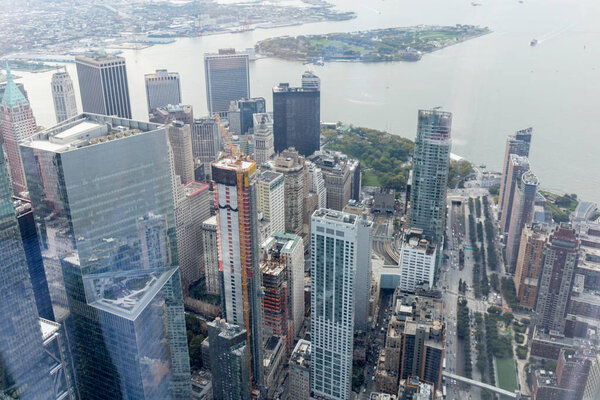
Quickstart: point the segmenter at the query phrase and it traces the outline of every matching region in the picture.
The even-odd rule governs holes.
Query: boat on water
[[[538,44],[538,40],[534,38],[534,39],[531,40],[530,45],[531,46],[536,46]]]

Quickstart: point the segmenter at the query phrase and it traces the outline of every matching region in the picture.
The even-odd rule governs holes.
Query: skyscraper
[[[165,69],[160,69],[153,73],[144,75],[147,99],[148,109],[149,114],[156,108],[164,107],[168,105],[176,105],[181,103],[181,90],[179,73],[175,72],[169,72]]]
[[[262,235],[263,240],[267,238],[275,232],[285,232],[284,192],[284,178],[283,174],[267,170],[261,173],[258,179],[258,211],[262,214],[263,222],[267,224],[264,235]]]
[[[311,360],[311,388],[314,395],[323,396],[329,399],[345,400],[350,398],[352,374],[354,319],[354,286],[358,245],[357,240],[358,216],[328,209],[320,209],[313,214],[311,224],[311,342],[312,349]]]
[[[217,295],[221,295],[221,276],[222,272],[219,271],[218,248],[217,223],[215,215],[203,221],[202,227],[202,239],[203,249],[204,267],[206,291],[208,294]]]
[[[259,246],[258,242],[256,164],[252,161],[228,157],[224,157],[212,164],[212,175],[215,185],[215,204],[217,219],[220,269],[223,273],[223,280],[224,314],[228,322],[240,326],[247,331],[251,365],[250,371],[254,388],[261,390],[263,375],[262,353],[263,349],[262,334],[263,325],[261,312],[260,283]]]
[[[442,244],[446,213],[446,195],[449,167],[449,159],[451,148],[451,135],[452,113],[436,110],[419,110],[418,124],[413,161],[413,177],[410,201],[410,227],[422,229],[425,236],[431,238],[435,243]]]
[[[191,126],[178,121],[175,121],[167,126],[167,133],[173,156],[174,164],[174,172],[179,177],[180,183],[185,184],[194,180],[194,161]]]
[[[516,132],[515,134],[508,137],[506,143],[504,161],[499,193],[499,218],[502,217],[502,213],[504,209],[504,203],[506,200],[507,192],[507,188],[510,187],[509,172],[509,164],[511,155],[513,154],[524,157],[528,157],[529,155],[532,134],[533,128],[528,128]]]
[[[433,383],[436,389],[441,387],[442,374],[444,355],[444,337],[445,335],[444,328],[440,322],[436,320],[430,323],[425,323],[414,321],[406,321],[402,335],[402,355],[400,367],[400,379],[406,379],[411,376],[416,376],[425,381]]]
[[[531,310],[535,307],[535,303],[538,290],[539,275],[541,270],[544,246],[547,236],[547,228],[542,225],[527,226],[523,228],[520,241],[519,250],[516,266],[514,280],[516,291],[517,300],[519,301],[520,306]]]
[[[431,288],[434,282],[436,259],[436,246],[425,238],[421,229],[412,228],[407,230],[404,234],[400,251],[400,259],[399,261],[401,272],[400,286],[401,290],[414,293],[417,286],[424,284]]]
[[[12,195],[4,157],[0,157],[0,277],[0,314],[3,320],[0,326],[0,394],[25,399],[52,399],[52,382],[49,375],[45,375],[44,351],[38,315],[21,236],[12,202]],[[0,144],[0,155],[3,148]]]
[[[37,127],[33,113],[29,102],[22,92],[13,80],[10,69],[7,64],[6,75],[7,80],[3,96],[0,105],[0,132],[2,139],[3,145],[5,149],[13,192],[17,196],[21,193],[27,191],[27,183],[25,178],[19,144],[35,134]]]
[[[579,240],[570,225],[563,224],[551,233],[545,243],[543,259],[540,274],[538,291],[534,317],[535,324],[545,331],[556,331],[562,334],[564,332],[566,311],[570,296],[574,272],[578,262]]]
[[[280,152],[292,146],[303,156],[308,156],[320,149],[320,91],[314,88],[290,87],[288,83],[281,83],[273,88],[273,94],[274,144],[276,152]]]
[[[254,145],[254,159],[259,166],[271,159],[275,152],[274,150],[273,133],[273,124],[272,115],[268,113],[258,113],[253,115]]]
[[[501,209],[500,228],[506,235],[509,231],[512,217],[513,203],[517,189],[521,180],[521,176],[530,169],[529,159],[527,157],[511,154],[509,158],[506,184],[504,190],[504,201]]]
[[[304,247],[302,239],[296,235],[280,232],[276,232],[262,243],[261,248],[262,253],[261,258],[263,264],[268,264],[272,266],[282,266],[285,270],[285,280],[287,285],[288,295],[288,303],[286,306],[288,310],[288,316],[291,322],[292,331],[290,339],[300,332],[304,318],[305,307],[304,302]]]
[[[360,177],[360,161],[348,158],[348,156],[340,152],[332,151],[317,151],[307,159],[320,168],[323,176],[326,192],[327,208],[341,211],[348,203],[349,199],[359,200],[361,180]]]
[[[354,286],[354,324],[355,330],[360,330],[366,333],[369,329],[370,303],[370,295],[372,270],[371,265],[371,255],[372,233],[373,223],[367,219],[367,213],[363,213],[358,219],[357,224],[356,270]]]
[[[212,118],[202,118],[200,119],[195,119],[192,128],[192,146],[194,158],[204,165],[204,169],[208,174],[212,173],[209,167],[211,162],[217,159],[221,150],[221,133],[216,119]]]
[[[75,93],[72,80],[66,70],[57,72],[52,75],[51,85],[54,105],[57,122],[58,123],[77,115],[77,107]]]
[[[249,63],[249,58],[248,54],[236,53],[234,49],[219,49],[217,54],[204,54],[205,76],[208,112],[211,117],[215,114],[225,114],[229,109],[231,101],[250,98]]]
[[[230,102],[230,110],[228,112],[228,117],[232,133],[243,135],[253,134],[254,130],[254,114],[262,114],[266,113],[266,103],[264,98],[261,97],[257,98],[252,98],[248,99],[244,98]],[[235,126],[235,130],[231,128]]]
[[[93,113],[130,119],[132,118],[125,59],[125,58],[112,55],[100,55],[98,56],[78,56],[75,58],[83,111],[89,113]]]
[[[167,124],[174,121],[179,121],[185,124],[191,125],[194,123],[193,112],[193,108],[191,105],[177,104],[173,105],[171,104],[164,107],[157,108],[153,109],[149,117],[150,122],[161,124]]]
[[[275,170],[284,174],[285,180],[284,203],[285,201],[285,232],[292,233],[301,236],[303,232],[304,198],[307,193],[307,181],[305,163],[305,159],[295,149],[291,148],[282,152],[275,160]]]
[[[228,323],[221,319],[217,319],[207,324],[208,335],[209,339],[210,363],[212,375],[213,398],[225,400],[251,400],[250,380],[248,334],[244,329],[236,325]]]
[[[91,114],[82,114],[35,136],[21,145],[34,215],[43,243],[44,264],[47,276],[61,275],[70,316],[66,320],[74,361],[76,380],[81,397],[88,399],[125,398],[148,399],[153,398],[186,399],[191,396],[190,374],[181,285],[177,259],[176,227],[173,213],[172,170],[167,139],[164,128],[155,124]]]
[[[536,175],[531,171],[527,171],[522,175],[514,194],[513,205],[511,213],[511,221],[507,237],[506,254],[507,261],[511,272],[515,272],[521,239],[521,233],[525,225],[529,224],[533,221],[535,202],[539,181]]]

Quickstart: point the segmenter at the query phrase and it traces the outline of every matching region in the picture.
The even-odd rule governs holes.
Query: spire
[[[24,105],[29,105],[28,101],[23,94],[14,81],[12,75],[10,68],[7,61],[6,66],[6,85],[4,93],[1,104],[7,103],[11,107],[15,107],[20,103]]]

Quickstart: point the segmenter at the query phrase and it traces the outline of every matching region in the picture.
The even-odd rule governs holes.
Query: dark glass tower
[[[86,112],[132,119],[125,58],[111,55],[103,55],[93,57],[79,56],[75,58],[83,111]]]
[[[320,91],[316,88],[290,87],[288,83],[281,83],[273,89],[273,115],[274,123],[273,127],[275,152],[281,152],[290,147],[294,147],[301,155],[308,156],[320,149]]]
[[[52,399],[52,383],[45,371],[43,342],[39,319],[29,274],[26,267],[27,263],[12,199],[12,193],[4,157],[0,157],[0,313],[2,320],[0,327],[0,397],[37,400],[38,399]],[[0,145],[0,155],[3,149]]]

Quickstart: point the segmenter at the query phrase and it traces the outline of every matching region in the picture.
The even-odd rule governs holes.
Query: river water
[[[434,25],[474,24],[491,28],[493,33],[426,55],[418,63],[400,62],[364,64],[342,62],[310,67],[322,80],[322,121],[339,121],[380,129],[411,138],[415,137],[417,109],[439,106],[453,113],[453,152],[474,162],[500,170],[506,135],[533,125],[534,133],[531,154],[532,169],[539,177],[543,187],[577,193],[582,199],[600,202],[600,128],[596,120],[600,107],[600,2],[593,0],[564,1],[560,0],[477,0],[482,6],[473,6],[469,0],[332,0],[340,9],[357,11],[358,18],[350,21],[319,23],[240,33],[180,39],[172,44],[125,52],[134,119],[147,119],[143,75],[161,67],[181,73],[183,101],[194,106],[196,116],[207,114],[202,55],[222,47],[244,48],[253,46],[256,41],[273,36],[350,31],[423,24]],[[300,75],[307,67],[298,62],[265,58],[251,64],[251,95],[265,97],[270,110],[272,86],[280,82],[300,83]],[[48,126],[55,122],[50,90],[50,73],[22,74],[22,81],[28,91],[38,124]],[[67,67],[77,85],[74,64]],[[534,37],[540,41],[534,48],[528,44]]]

